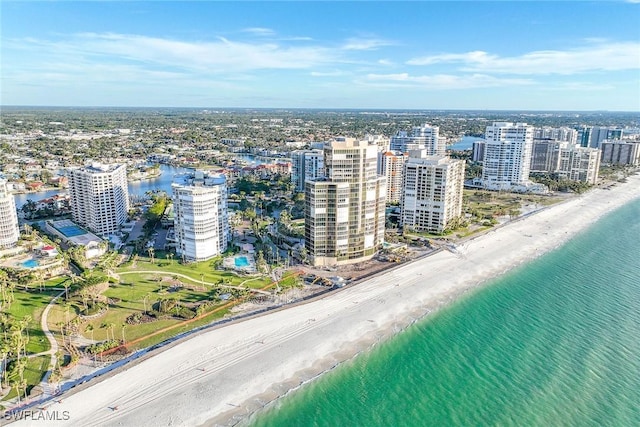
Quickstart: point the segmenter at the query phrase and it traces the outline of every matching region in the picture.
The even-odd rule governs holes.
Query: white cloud
[[[414,58],[407,61],[407,64],[412,65],[431,65],[441,63],[455,63],[459,62],[463,63],[476,62],[480,62],[489,56],[487,53],[482,51],[472,51],[465,53],[458,54],[452,53],[442,54],[430,56]]]
[[[502,57],[481,51],[475,51],[463,53],[451,53],[415,58],[406,62],[410,65],[431,65],[445,63],[462,63],[460,70],[470,72],[495,73],[529,75],[544,75],[555,74],[568,75],[596,71],[608,71],[640,69],[640,42],[605,42],[591,44],[583,47],[566,50],[550,50],[529,52],[519,56]]]
[[[239,42],[221,38],[215,41],[199,42],[190,42],[144,36],[108,33],[101,34],[91,33],[82,33],[62,41],[53,42],[38,40],[24,40],[12,43],[14,48],[38,50],[47,56],[55,55],[67,58],[71,61],[76,61],[82,58],[97,62],[135,63],[152,67],[167,67],[195,72],[224,73],[265,69],[305,69],[337,61],[335,50],[319,46],[284,46],[270,42]]]
[[[500,78],[482,74],[459,75],[443,74],[413,76],[406,73],[397,73],[395,74],[368,74],[365,79],[360,83],[369,84],[382,85],[388,87],[406,87],[410,86],[428,89],[440,89],[444,90],[453,89],[465,89],[504,86],[513,86],[530,85],[534,83],[532,80],[527,79],[505,78]]]
[[[243,32],[253,34],[257,36],[272,36],[276,34],[277,33],[273,30],[269,28],[259,27],[249,27],[251,28],[246,28],[240,31]]]
[[[377,38],[362,37],[360,38],[353,38],[347,39],[345,44],[342,47],[342,49],[347,50],[375,50],[381,47],[393,45],[393,43],[389,41]]]
[[[322,72],[314,71],[309,74],[314,77],[332,77],[341,76],[345,74],[344,72],[339,70]]]

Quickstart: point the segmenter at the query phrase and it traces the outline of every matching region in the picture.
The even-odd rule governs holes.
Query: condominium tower
[[[348,264],[370,259],[381,247],[384,237],[386,186],[386,178],[378,175],[376,169],[378,146],[374,144],[349,138],[338,138],[325,144],[324,149],[324,178],[305,181],[305,247],[311,264],[315,266],[327,266]]]
[[[413,127],[410,133],[403,131],[399,131],[391,138],[390,145],[390,150],[393,151],[405,153],[411,150],[418,150],[423,149],[427,150],[427,155],[444,155],[446,150],[445,142],[443,138],[439,137],[439,127],[426,124],[422,126]]]
[[[107,164],[93,163],[82,168],[71,170],[69,174],[69,186],[70,200],[73,220],[78,224],[86,227],[98,235],[106,235],[117,231],[119,226],[127,220],[129,205],[126,166],[122,164]]]
[[[449,226],[452,220],[462,216],[462,207],[465,164],[464,160],[455,160],[445,156],[435,156],[413,157],[412,153],[405,164],[403,192],[401,206],[401,223],[404,228],[420,232],[441,233]]]
[[[6,248],[15,246],[19,239],[19,230],[18,221],[14,196],[8,190],[6,181],[0,178],[0,248]]]
[[[530,186],[529,175],[533,142],[533,127],[524,123],[494,122],[491,126],[487,126],[485,134],[485,146],[483,162],[482,183],[485,188],[495,190],[521,190]]]
[[[319,149],[314,149],[312,150],[296,150],[291,153],[292,164],[291,179],[294,186],[294,191],[299,192],[304,192],[304,184],[306,179],[315,179],[321,177],[324,169],[323,151]]]
[[[403,172],[405,162],[408,156],[406,153],[388,151],[378,153],[378,174],[386,177],[387,192],[386,201],[387,204],[395,204],[399,203],[401,198],[403,185]]]
[[[226,250],[230,237],[227,207],[227,188],[225,175],[211,174],[200,170],[178,177],[172,185],[174,210],[174,221],[176,245],[176,254],[186,261],[203,261],[219,255]]]

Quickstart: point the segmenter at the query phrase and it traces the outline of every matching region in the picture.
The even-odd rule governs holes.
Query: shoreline
[[[455,301],[470,290],[479,288],[491,280],[560,246],[606,214],[640,197],[640,176],[634,175],[610,190],[596,189],[460,243],[457,253],[442,251],[381,273],[340,291],[310,302],[205,332],[163,351],[104,380],[64,397],[64,402],[49,404],[49,410],[69,411],[72,424],[129,425],[230,425],[248,421],[254,413],[284,395],[403,330],[414,322]],[[61,421],[51,425],[70,425]],[[25,421],[16,425],[30,425]]]

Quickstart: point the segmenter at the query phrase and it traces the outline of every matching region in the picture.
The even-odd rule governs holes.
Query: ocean
[[[640,426],[640,201],[635,201],[610,214],[561,247],[492,281],[468,294],[453,304],[418,322],[388,341],[382,343],[273,403],[250,419],[249,424],[256,426]]]

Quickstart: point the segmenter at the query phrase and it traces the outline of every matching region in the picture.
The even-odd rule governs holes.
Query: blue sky
[[[640,0],[591,2],[418,2],[206,2],[33,2],[1,1],[1,105],[235,107],[254,107],[446,109],[640,110]]]

